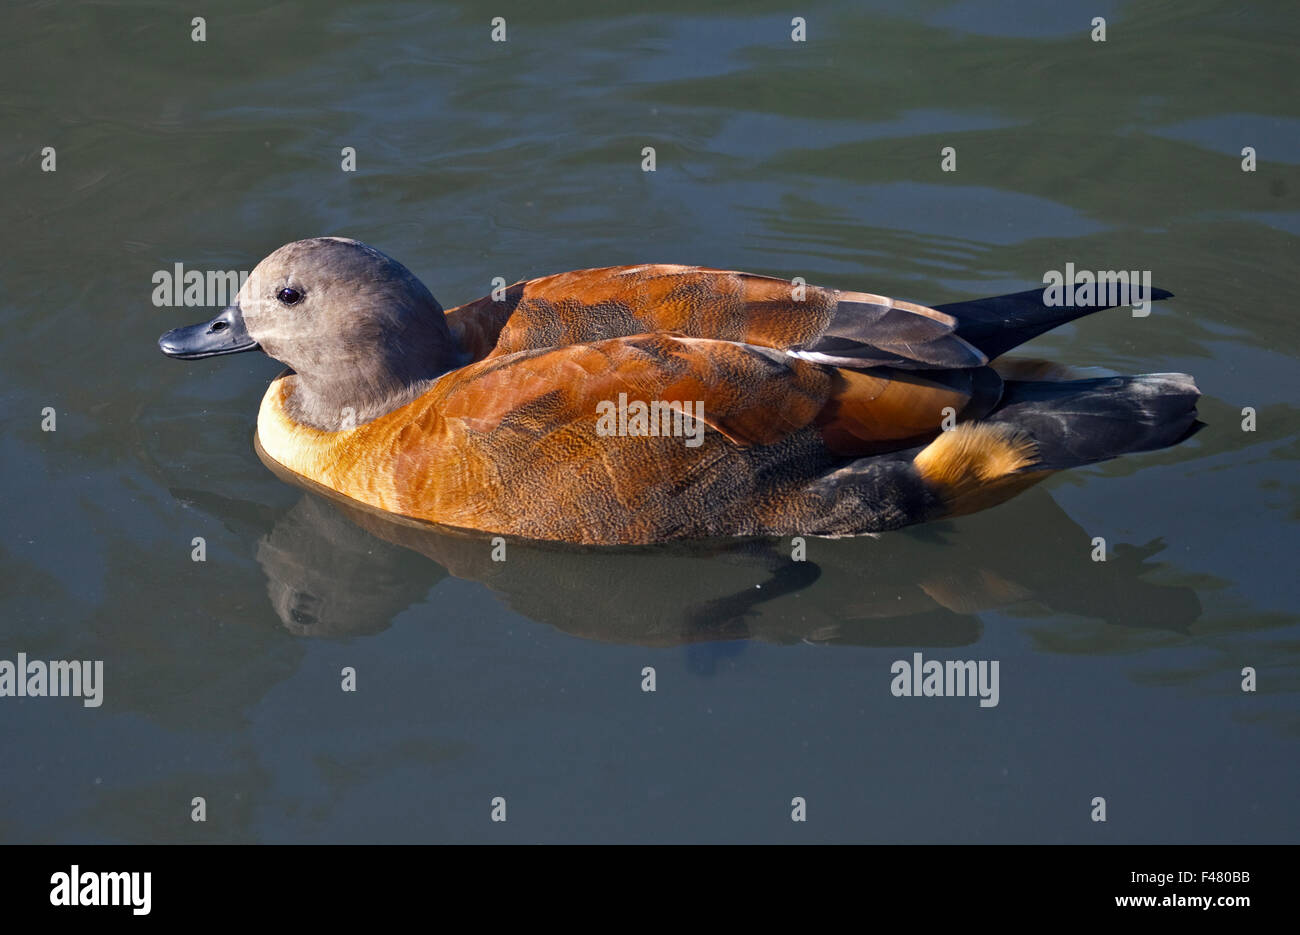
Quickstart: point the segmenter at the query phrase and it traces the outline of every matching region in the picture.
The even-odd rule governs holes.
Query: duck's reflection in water
[[[257,553],[276,612],[289,630],[300,635],[339,637],[380,631],[448,574],[485,584],[517,613],[578,637],[616,643],[665,646],[746,639],[872,646],[959,646],[978,640],[982,626],[976,612],[1017,605],[1030,612],[1078,615],[1121,625],[1185,631],[1201,612],[1197,594],[1189,587],[1157,585],[1144,579],[1156,567],[1146,561],[1163,546],[1117,546],[1105,563],[1091,561],[1091,536],[1069,518],[1043,490],[1032,491],[996,509],[959,520],[871,538],[806,541],[806,561],[795,561],[792,540],[747,540],[609,549],[592,549],[510,540],[502,547],[489,535],[442,530],[362,509],[313,489],[260,540]]]

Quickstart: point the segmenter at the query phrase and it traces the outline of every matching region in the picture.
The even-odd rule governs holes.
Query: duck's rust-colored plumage
[[[666,334],[650,334],[492,357],[450,374],[409,404],[352,431],[328,432],[296,425],[285,414],[285,397],[292,392],[292,377],[279,378],[266,395],[258,423],[263,450],[291,469],[379,509],[461,527],[533,537],[596,542],[649,542],[667,538],[723,534],[722,516],[737,535],[777,531],[822,511],[819,497],[805,509],[808,465],[835,461],[824,434],[847,424],[840,438],[874,429],[876,444],[916,434],[917,412],[930,413],[932,431],[938,427],[942,405],[967,399],[944,387],[863,374],[854,383],[838,378],[835,370],[753,346]],[[598,403],[618,400],[621,393],[629,402],[662,400],[701,403],[706,429],[700,446],[688,447],[681,436],[607,436],[597,433]],[[899,406],[910,397],[927,401],[923,409]],[[860,414],[852,422],[838,417],[850,411]]]
[[[258,415],[258,440],[265,454],[297,474],[379,510],[465,529],[582,543],[646,543],[676,538],[769,534],[855,535],[979,509],[1005,499],[1056,469],[1174,443],[1194,429],[1195,385],[1183,375],[1034,382],[1032,365],[988,361],[1017,342],[1015,332],[1032,335],[1083,312],[1044,308],[1030,293],[1007,297],[1004,327],[995,299],[943,311],[878,296],[717,269],[663,265],[591,269],[534,279],[445,312],[400,264],[355,241],[324,238],[287,245],[258,265],[238,303],[252,340],[294,369],[271,384]],[[699,413],[703,424],[694,435],[666,434],[611,434],[602,419],[611,407],[640,403]],[[359,282],[364,301],[348,294],[351,281]]]

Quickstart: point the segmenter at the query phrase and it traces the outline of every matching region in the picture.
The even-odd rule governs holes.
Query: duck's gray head
[[[455,348],[440,305],[429,291],[405,266],[360,241],[336,237],[323,237],[292,242],[274,251],[255,267],[231,305],[210,321],[169,331],[158,340],[163,354],[182,359],[196,359],[259,349],[292,368],[299,378],[299,405],[314,404],[329,411],[344,405],[357,411],[383,409],[383,403],[421,381],[433,378],[455,366]]]

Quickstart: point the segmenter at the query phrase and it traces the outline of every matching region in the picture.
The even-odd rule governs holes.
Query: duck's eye
[[[293,305],[300,301],[302,297],[302,293],[295,289],[287,287],[280,290],[277,294],[277,299],[282,303],[288,305]]]

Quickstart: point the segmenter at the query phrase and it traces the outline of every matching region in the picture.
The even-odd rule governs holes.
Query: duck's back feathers
[[[447,312],[448,324],[471,360],[504,356],[525,351],[659,332],[737,342],[790,351],[818,363],[857,368],[888,366],[903,369],[963,368],[984,365],[986,357],[957,334],[958,319],[933,309],[872,294],[842,291],[741,272],[689,266],[654,264],[574,271],[522,282],[506,288],[500,302],[489,296]]]

